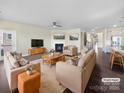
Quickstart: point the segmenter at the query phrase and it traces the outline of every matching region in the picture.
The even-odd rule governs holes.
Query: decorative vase
[[[29,76],[30,74],[31,76],[32,72],[31,70],[27,70],[26,72]]]

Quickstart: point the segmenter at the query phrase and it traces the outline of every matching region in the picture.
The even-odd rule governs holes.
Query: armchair
[[[76,46],[70,45],[69,46],[65,46],[63,52],[65,55],[74,56],[78,54],[78,48]]]

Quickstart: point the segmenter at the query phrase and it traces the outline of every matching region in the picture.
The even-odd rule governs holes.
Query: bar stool
[[[112,70],[114,64],[117,65],[118,65],[124,69],[124,64],[123,57],[120,53],[116,53],[115,51],[116,50],[112,48],[111,54],[110,57],[110,65]]]

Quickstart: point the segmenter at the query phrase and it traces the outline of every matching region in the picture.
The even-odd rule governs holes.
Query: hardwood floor
[[[0,93],[10,93],[8,82],[6,76],[4,68],[3,62],[0,62]]]
[[[109,59],[109,55],[111,54],[106,54],[99,49],[99,52],[98,52],[96,65],[89,81],[87,87],[85,91],[85,93],[124,93],[124,73],[123,69],[118,66],[114,66],[112,70],[110,68]],[[121,89],[116,89],[116,87],[113,89],[109,89],[111,85],[110,86],[104,85],[101,81],[102,78],[120,78],[120,84],[117,86]]]
[[[85,93],[124,93],[124,71],[117,66],[114,66],[113,70],[110,69],[110,66],[108,61],[109,57],[109,54],[107,54],[103,53],[100,49],[97,56],[97,61],[94,69],[90,79],[86,88]],[[120,78],[121,81],[119,85],[120,89],[121,90],[115,90],[115,91],[107,89],[106,89],[101,81],[102,78],[111,78],[109,77],[114,78]],[[0,93],[10,93],[9,87],[8,85],[8,81],[7,81],[5,72],[3,62],[0,62]],[[69,90],[67,89],[63,92],[66,93],[73,93]]]

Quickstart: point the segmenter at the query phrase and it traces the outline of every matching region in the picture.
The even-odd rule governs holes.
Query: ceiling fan
[[[61,25],[57,24],[57,22],[52,22],[52,26],[53,28],[62,27]]]

